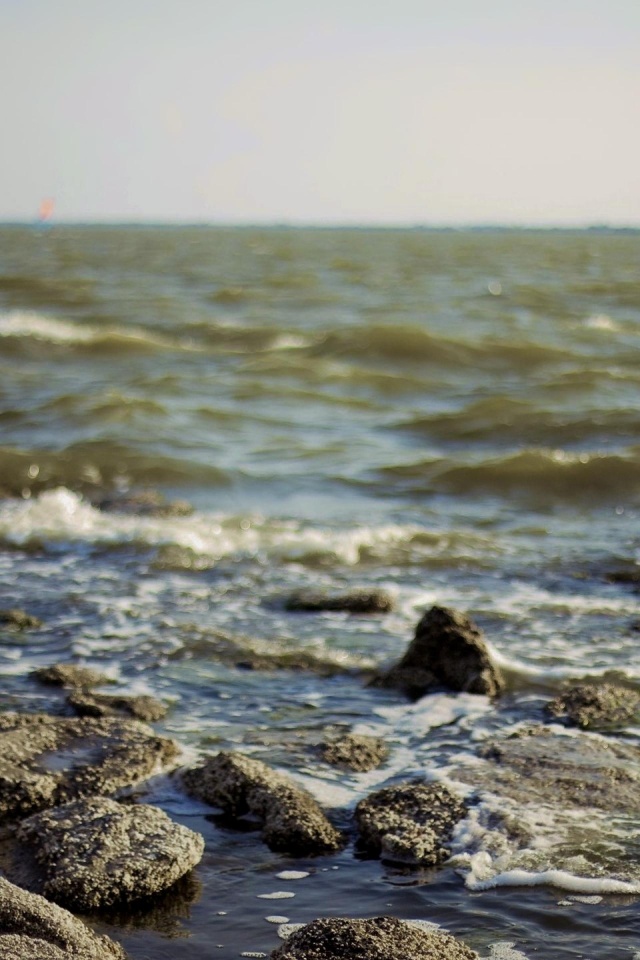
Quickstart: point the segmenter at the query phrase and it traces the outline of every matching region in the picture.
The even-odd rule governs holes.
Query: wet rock
[[[37,860],[44,865],[46,876],[43,893],[50,899],[79,911],[99,910],[124,901],[128,902],[155,895],[167,889],[200,861],[204,850],[204,840],[200,835],[172,821],[163,811],[148,805],[123,805],[102,796],[73,802],[37,814],[23,821],[18,830],[18,839],[34,846]]]
[[[434,690],[448,689],[486,695],[494,697],[502,691],[504,684],[499,671],[492,663],[480,629],[464,614],[449,608],[434,606],[419,620],[414,638],[402,659],[386,673],[376,679],[373,685],[399,689],[414,700]]]
[[[375,769],[381,765],[387,757],[389,752],[387,745],[380,738],[354,734],[347,734],[341,737],[325,742],[320,749],[322,757],[326,762],[332,765],[356,771],[363,772]]]
[[[467,814],[464,802],[444,785],[409,782],[400,785],[387,787],[375,792],[358,803],[355,814],[361,846],[371,853],[379,855],[386,860],[418,866],[432,866],[441,863],[450,854],[444,845],[449,839],[453,826]]]
[[[377,917],[369,919],[321,918],[294,932],[281,946],[271,953],[271,960],[393,960],[471,960],[477,960],[478,955],[463,943],[446,934],[426,929],[419,925],[389,917]]]
[[[607,573],[606,578],[609,582],[630,585],[640,589],[640,569],[636,567],[624,570],[610,571],[612,572]]]
[[[296,856],[305,856],[327,853],[339,849],[343,844],[341,835],[331,824],[314,799],[304,790],[262,762],[239,753],[222,752],[208,758],[203,766],[187,771],[182,777],[189,792],[205,802],[222,809],[235,819],[250,813],[262,822],[262,838],[272,850]]]
[[[43,622],[36,617],[20,609],[15,608],[13,609],[4,609],[0,610],[0,624],[18,630],[41,627]]]
[[[292,612],[345,612],[353,614],[374,614],[390,612],[395,608],[395,600],[388,592],[381,589],[358,589],[339,594],[333,594],[310,590],[302,590],[295,593],[288,598],[285,604],[285,609]]]
[[[168,708],[161,702],[150,696],[129,696],[91,693],[81,690],[70,694],[67,698],[67,702],[80,717],[101,717],[125,715],[147,722],[157,721],[165,716]]]
[[[103,719],[71,719],[50,717],[45,715],[0,713],[0,821],[21,818],[38,811],[83,796],[112,793],[147,777],[178,754],[178,747],[173,741],[155,736],[151,729],[136,721],[107,718]]]
[[[455,774],[468,781],[471,772],[473,784],[524,803],[541,802],[567,807],[594,808],[631,815],[640,814],[640,748],[627,744],[622,744],[578,732],[571,735],[558,735],[544,726],[531,726],[523,729],[514,735],[484,744],[479,751],[480,756],[489,761],[487,768],[475,767],[462,769]]]
[[[0,956],[5,960],[68,960],[71,956],[77,960],[126,960],[126,956],[121,947],[105,936],[97,936],[83,923],[66,910],[51,903],[42,896],[28,892],[0,877]]]
[[[97,501],[95,505],[104,511],[122,513],[145,517],[157,517],[161,518],[190,516],[193,512],[193,507],[186,500],[168,501],[160,492],[153,490],[144,490],[105,497]]]
[[[78,687],[87,688],[113,682],[109,678],[90,668],[72,664],[55,664],[50,666],[37,669],[31,675],[40,682],[46,685],[64,687]]]
[[[594,729],[618,726],[631,722],[640,714],[640,694],[628,688],[605,683],[598,684],[579,684],[569,687],[556,698],[547,704],[546,711],[550,717],[563,720],[568,725]]]

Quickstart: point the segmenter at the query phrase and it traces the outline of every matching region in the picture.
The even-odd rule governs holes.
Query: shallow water
[[[19,227],[0,230],[0,607],[24,607],[45,621],[38,631],[0,633],[3,709],[57,709],[59,700],[27,677],[33,667],[73,658],[107,671],[123,692],[150,692],[172,703],[168,718],[158,726],[185,745],[185,760],[220,747],[241,748],[288,771],[347,822],[356,800],[375,786],[416,774],[445,780],[472,758],[481,739],[543,717],[542,705],[569,677],[614,675],[639,688],[638,588],[606,575],[638,570],[640,289],[638,233],[55,227],[44,232]],[[232,831],[182,794],[174,778],[161,778],[142,794],[207,835],[206,858],[182,891],[136,917],[114,917],[107,930],[127,945],[133,960],[268,953],[279,941],[274,914],[299,923],[330,912],[359,916],[384,912],[436,922],[467,940],[484,957],[631,960],[640,948],[640,840],[631,818],[522,808],[513,813],[532,829],[533,844],[517,849],[498,843],[489,794],[457,837],[452,864],[436,874],[403,874],[347,850],[337,856],[295,864],[267,851],[252,832]],[[356,673],[390,661],[402,653],[423,610],[434,603],[459,607],[480,623],[509,681],[509,694],[495,709],[483,697],[437,695],[410,706],[394,693],[366,688]],[[382,586],[397,596],[397,612],[377,617],[287,614],[282,597],[302,587]],[[392,748],[389,764],[372,774],[345,775],[319,763],[311,751],[325,732],[349,728],[386,736]],[[125,503],[126,493],[149,487],[194,505],[193,515],[166,516]],[[238,669],[245,659],[305,651],[325,672]],[[296,893],[290,900],[261,901],[257,894],[282,890]],[[632,726],[611,736],[638,744],[640,728]],[[291,867],[311,872],[296,882],[276,878]]]

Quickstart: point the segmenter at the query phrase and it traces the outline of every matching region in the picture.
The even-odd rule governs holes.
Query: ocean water
[[[107,918],[98,926],[125,944],[133,960],[228,958],[271,952],[286,926],[329,914],[368,916],[384,913],[435,923],[463,938],[487,960],[634,960],[640,952],[640,830],[633,817],[563,808],[556,802],[514,805],[507,813],[527,828],[529,841],[517,844],[498,827],[505,801],[465,780],[483,740],[543,719],[543,706],[567,679],[610,675],[640,690],[638,585],[640,484],[640,232],[461,231],[55,226],[49,229],[0,227],[0,607],[23,607],[44,620],[42,628],[22,633],[0,630],[1,709],[59,710],[60,698],[29,679],[32,668],[68,659],[108,672],[122,692],[154,694],[172,705],[166,720],[155,726],[184,745],[183,764],[222,748],[246,751],[291,774],[346,824],[357,800],[376,787],[417,775],[452,783],[474,803],[454,837],[451,861],[439,871],[408,872],[357,856],[351,846],[336,856],[295,862],[270,852],[251,830],[232,830],[208,808],[183,796],[176,776],[160,776],[137,793],[206,835],[206,854],[197,871],[159,904]],[[437,693],[410,705],[394,692],[366,688],[359,674],[400,657],[422,612],[434,603],[458,607],[479,623],[508,680],[508,693],[497,705],[480,696]],[[394,593],[398,609],[385,617],[287,613],[282,599],[303,586],[338,591],[354,587],[382,587]],[[347,774],[322,764],[313,751],[325,734],[350,729],[386,737],[392,750],[388,764],[369,774]],[[134,496],[148,490],[193,508],[154,509]],[[275,662],[302,652],[319,670],[275,669]],[[640,727],[631,725],[606,737],[640,746]],[[245,668],[258,655],[266,669]]]

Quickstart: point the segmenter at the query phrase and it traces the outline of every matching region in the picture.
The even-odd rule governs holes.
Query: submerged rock
[[[389,750],[384,741],[378,738],[350,733],[324,743],[320,748],[323,759],[329,764],[360,772],[372,770],[380,766],[388,756]]]
[[[312,590],[302,590],[295,593],[288,598],[285,604],[285,609],[292,612],[345,612],[355,614],[370,614],[391,612],[395,607],[394,597],[386,591],[381,589],[356,589],[340,594],[333,594]]]
[[[71,956],[77,960],[126,960],[126,956],[121,947],[105,936],[98,936],[66,910],[51,903],[42,896],[28,892],[0,877],[0,956],[5,960],[68,960]]]
[[[263,839],[272,850],[298,856],[316,855],[336,851],[344,844],[340,833],[334,828],[311,795],[284,776],[260,761],[235,752],[222,752],[208,758],[203,766],[186,771],[182,777],[188,791],[205,802],[220,808],[236,819],[250,813],[261,821]]]
[[[640,748],[627,744],[622,744],[577,732],[571,735],[558,735],[541,725],[525,728],[514,735],[484,744],[479,751],[481,757],[491,762],[488,768],[462,768],[457,775],[468,781],[471,772],[473,784],[525,803],[539,802],[568,807],[592,807],[613,812],[619,811],[629,815],[640,814]]]
[[[18,830],[18,839],[34,846],[36,858],[45,868],[44,894],[56,902],[81,911],[98,910],[125,901],[129,902],[160,893],[172,885],[199,862],[205,848],[201,835],[175,823],[160,809],[147,805],[122,805],[104,796],[72,802],[37,814],[23,821]]]
[[[434,690],[448,689],[486,695],[494,697],[502,691],[504,684],[499,671],[491,661],[481,630],[464,614],[449,608],[435,606],[426,612],[416,627],[415,636],[401,660],[387,672],[376,679],[373,685],[399,689],[414,700]]]
[[[271,960],[477,960],[478,955],[463,943],[444,933],[427,929],[419,925],[389,917],[366,919],[321,918],[294,932],[281,946],[271,953]]]
[[[129,696],[91,693],[81,690],[70,694],[67,698],[67,702],[80,717],[102,717],[127,715],[143,721],[152,722],[163,718],[167,712],[167,707],[161,702],[150,696]]]
[[[155,736],[151,729],[136,721],[106,718],[101,720],[56,718],[38,714],[22,714],[0,713],[0,821],[21,818],[38,811],[82,796],[112,793],[147,777],[178,754],[178,747],[173,741]]]
[[[444,785],[411,782],[384,788],[370,795],[358,803],[355,814],[361,845],[372,854],[380,855],[382,859],[419,866],[432,866],[441,863],[450,854],[444,845],[449,839],[453,826],[467,814],[464,802]]]
[[[569,687],[556,698],[547,704],[546,711],[550,717],[560,719],[569,725],[585,728],[604,728],[622,725],[634,720],[640,713],[640,694],[628,688],[605,683],[598,684],[579,684]]]
[[[15,608],[13,609],[4,609],[0,610],[0,625],[4,625],[19,630],[41,627],[43,622],[36,617],[20,609]]]
[[[64,687],[75,687],[88,688],[114,682],[94,669],[72,664],[55,664],[50,666],[37,669],[31,674],[38,681],[46,685]]]

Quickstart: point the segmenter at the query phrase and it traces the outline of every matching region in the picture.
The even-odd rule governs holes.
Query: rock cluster
[[[249,813],[261,821],[263,839],[272,850],[298,856],[316,855],[335,851],[343,845],[341,834],[335,829],[312,797],[282,774],[278,773],[260,761],[235,752],[221,752],[208,758],[203,766],[187,771],[183,778],[187,790],[205,802],[220,808],[236,819]]]
[[[32,675],[38,681],[46,685],[61,687],[73,687],[88,688],[113,682],[108,678],[91,668],[70,664],[55,664],[35,670]]]
[[[500,673],[491,660],[480,629],[464,614],[449,608],[434,606],[424,614],[417,626],[414,638],[401,660],[387,672],[374,681],[375,685],[399,689],[411,698],[416,699],[432,691],[446,689],[496,696],[502,691],[504,684]]]
[[[42,623],[38,618],[20,609],[12,608],[14,609],[0,609],[0,624],[19,630],[41,627]]]
[[[444,785],[410,782],[384,788],[360,801],[356,808],[355,815],[361,845],[367,850],[389,861],[405,863],[417,866],[434,866],[448,857],[448,851],[444,845],[449,838],[454,825],[465,816],[466,810],[464,802]]]
[[[478,955],[463,943],[448,935],[390,917],[377,917],[370,919],[323,918],[316,920],[297,931],[281,946],[271,953],[271,960],[392,960],[477,960]]]
[[[23,821],[18,830],[19,839],[34,846],[37,860],[45,867],[44,894],[55,901],[81,911],[90,911],[112,906],[123,900],[130,902],[162,892],[195,866],[204,852],[204,840],[200,835],[172,821],[163,811],[148,805],[122,805],[104,796],[72,802],[37,814]]]
[[[0,821],[20,818],[67,801],[88,795],[107,794],[145,778],[178,755],[178,747],[173,741],[156,736],[151,729],[136,721],[115,719],[67,719],[38,714],[22,714],[0,713]]]
[[[67,697],[67,702],[80,717],[102,717],[126,715],[142,721],[151,722],[161,719],[167,714],[167,706],[151,696],[142,695],[136,696],[129,696],[110,694],[90,693],[84,689],[74,692]]]

